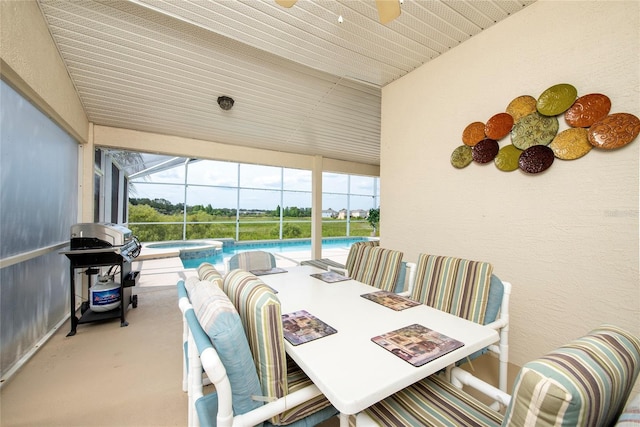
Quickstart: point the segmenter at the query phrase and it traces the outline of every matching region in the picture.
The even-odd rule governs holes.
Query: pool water
[[[206,262],[213,264],[222,264],[225,259],[237,253],[252,250],[261,250],[275,253],[280,252],[307,251],[311,252],[311,240],[300,240],[286,241],[279,240],[275,241],[254,242],[248,243],[238,242],[230,244],[225,243],[222,251],[212,256],[192,259],[187,259],[181,258],[183,264],[185,268],[197,268],[201,263]],[[322,249],[349,248],[353,243],[370,239],[360,237],[348,238],[323,239],[322,244]]]

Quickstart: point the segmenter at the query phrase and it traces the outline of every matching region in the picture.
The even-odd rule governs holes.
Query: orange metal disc
[[[496,140],[499,140],[508,135],[512,128],[514,123],[513,117],[507,113],[498,113],[490,118],[487,122],[485,126],[485,133],[488,138]]]
[[[606,95],[600,94],[589,94],[578,98],[575,102],[565,113],[565,121],[569,126],[579,128],[585,128],[589,127],[597,121],[602,119],[608,115],[611,108],[611,101]]]
[[[615,113],[607,116],[603,119],[593,124],[588,131],[588,139],[592,146],[603,149],[614,149],[619,148],[629,143],[635,139],[640,132],[640,119],[632,114],[626,113]]]
[[[465,145],[471,146],[475,146],[477,143],[485,138],[485,124],[481,122],[473,122],[466,127],[463,132],[462,136],[462,140]]]

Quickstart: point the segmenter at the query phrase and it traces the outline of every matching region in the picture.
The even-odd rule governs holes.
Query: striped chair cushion
[[[364,241],[353,243],[348,254],[345,264],[344,268],[350,273],[358,259],[362,256],[362,250],[366,247],[374,247],[380,244],[378,240],[374,240],[370,241]]]
[[[186,290],[187,294],[187,296],[191,294],[192,291],[196,284],[200,282],[199,278],[195,276],[189,276],[184,282],[184,286]]]
[[[399,251],[373,246],[364,246],[360,250],[352,270],[349,271],[349,276],[354,279],[369,285],[391,292],[395,290],[397,280],[400,272],[403,254]]]
[[[223,284],[223,289],[239,312],[249,343],[262,388],[262,395],[268,398],[279,398],[288,394],[291,389],[288,379],[286,353],[285,354],[280,302],[270,287],[264,284],[259,278],[244,270],[233,270],[226,275]],[[292,423],[331,404],[322,396],[290,409],[271,419],[271,423],[279,425]],[[300,370],[294,376],[305,376]],[[302,383],[298,379],[298,389]]]
[[[537,360],[525,365],[516,379],[512,399],[503,416],[438,376],[433,375],[405,389],[366,409],[365,413],[381,426],[492,426],[500,425],[512,427],[533,426],[539,427],[556,426],[612,426],[617,420],[624,421],[625,417],[620,415],[637,378],[640,367],[640,339],[615,326],[604,325],[587,335],[564,346]]]
[[[420,254],[416,268],[417,272],[413,292],[411,297],[430,306],[483,325],[489,294],[491,276],[493,269],[492,265],[486,262],[474,261],[452,257]]]
[[[272,253],[264,251],[247,251],[245,252],[241,252],[233,256],[229,261],[229,270],[240,269],[246,270],[265,269],[276,267],[276,261],[274,256]]]
[[[313,426],[337,414],[337,410],[331,406],[324,396],[321,395],[282,414],[280,421],[281,425],[287,425],[296,426],[300,425]],[[287,355],[287,382],[290,394],[313,384],[309,378],[295,362]]]
[[[437,375],[433,375],[408,387],[365,410],[366,414],[380,425],[392,427],[399,426],[438,426],[442,427],[461,426],[500,426],[502,415],[483,404],[469,395],[454,387],[448,382]]]
[[[263,405],[262,403],[254,400],[250,397],[261,393],[260,385],[247,339],[245,335],[239,315],[231,302],[219,287],[213,285],[208,281],[200,281],[193,289],[190,296],[194,312],[199,324],[209,337],[225,368],[232,390],[232,405],[235,414],[242,414]]]
[[[328,266],[336,267],[339,268],[344,269],[346,266],[330,259],[326,258],[321,258],[323,259],[308,260],[300,262],[300,265],[309,265],[326,270],[328,270]]]
[[[638,375],[640,367],[640,339],[615,326],[605,325],[537,360],[525,364],[515,380],[512,400],[505,413],[504,425],[515,426],[531,425],[532,419],[537,420],[535,425],[582,426],[606,426],[613,425],[620,415]]]
[[[198,276],[201,280],[207,280],[211,282],[216,284],[218,287],[222,287],[222,275],[218,271],[212,264],[208,263],[203,263],[197,268]]]

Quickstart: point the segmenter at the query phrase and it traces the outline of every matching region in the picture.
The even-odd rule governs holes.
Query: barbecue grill
[[[80,223],[71,226],[70,250],[61,252],[70,259],[70,289],[71,330],[67,336],[75,335],[78,324],[100,321],[119,317],[121,321],[121,327],[128,326],[125,315],[130,304],[134,309],[137,305],[137,295],[131,295],[131,289],[138,281],[139,271],[131,271],[131,263],[140,253],[141,245],[130,229],[120,225],[109,223]],[[116,274],[119,270],[119,286],[120,304],[115,308],[105,311],[97,311],[91,310],[89,301],[83,301],[81,305],[81,318],[76,317],[76,306],[75,277],[76,269],[83,269],[88,278],[88,291],[92,285],[92,276],[101,274],[101,277],[113,276],[113,282],[117,283]],[[92,293],[88,292],[82,294],[89,295]],[[104,267],[109,267],[105,273]]]

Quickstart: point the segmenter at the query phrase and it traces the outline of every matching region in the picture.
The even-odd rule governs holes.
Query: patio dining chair
[[[253,358],[260,384],[262,399],[267,402],[283,399],[295,392],[314,386],[312,382],[297,364],[286,355],[280,301],[272,289],[251,273],[243,270],[232,270],[224,277],[223,290],[239,314]],[[323,395],[319,394],[295,407],[289,406],[286,410],[271,417],[268,422],[275,425],[298,425],[297,423],[311,426],[337,415],[337,411]]]
[[[352,271],[358,259],[360,259],[362,255],[362,250],[366,247],[380,247],[380,240],[369,240],[367,241],[355,242],[350,248],[349,252],[346,259],[344,268],[348,271]]]
[[[197,267],[198,276],[192,276],[182,280],[178,281],[177,285],[179,306],[180,308],[183,301],[190,305],[189,294],[199,281],[206,280],[221,288],[222,286],[222,276],[212,264],[206,262]],[[183,364],[182,387],[184,393],[188,391],[188,353],[188,326],[183,312],[183,338],[182,342],[183,350]],[[207,385],[211,383],[205,377],[205,384]]]
[[[377,426],[506,426],[514,427],[531,426],[612,426],[619,422],[621,427],[633,417],[632,409],[627,417],[624,409],[640,370],[640,339],[614,325],[603,325],[585,336],[560,347],[548,354],[523,366],[515,381],[511,396],[475,377],[458,367],[452,370],[452,384],[435,374],[391,396],[360,413],[356,419],[356,427]],[[461,389],[465,385],[502,402],[507,406],[504,413],[499,413]]]
[[[511,290],[511,284],[501,280],[493,274],[493,267],[490,263],[447,256],[420,254],[416,265],[415,278],[410,284],[406,295],[414,300],[474,322],[491,327],[500,333],[498,345],[492,345],[471,355],[464,361],[473,359],[489,351],[497,355],[499,359],[498,387],[506,393],[507,383],[509,315],[509,301]]]
[[[276,260],[274,255],[271,252],[255,250],[256,251],[247,251],[238,253],[234,255],[226,261],[226,269],[227,273],[233,270],[238,269],[246,270],[247,271],[261,269],[268,269],[276,267]]]
[[[258,374],[264,367],[257,368],[240,316],[227,295],[218,287],[205,280],[196,284],[190,293],[191,305],[185,298],[180,301],[188,327],[188,339],[189,369],[188,378],[189,400],[189,426],[256,426],[270,419],[272,424],[287,424],[293,426],[312,426],[327,419],[336,413],[315,385],[309,379],[303,380],[298,373],[292,374],[289,384],[284,384],[282,395],[278,397],[266,396],[263,392],[262,379]],[[205,393],[201,374],[203,370],[216,389],[209,393]],[[241,270],[236,270],[241,273],[247,273]]]
[[[388,292],[394,292],[400,287],[404,285],[404,274],[407,264],[403,265],[402,261],[403,253],[399,251],[385,248],[378,246],[359,244],[354,244],[351,248],[344,269],[332,266],[328,266],[329,270],[335,271],[348,276],[353,279]]]

